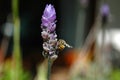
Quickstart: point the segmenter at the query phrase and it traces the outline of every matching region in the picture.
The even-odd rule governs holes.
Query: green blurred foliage
[[[15,66],[11,60],[9,60],[4,63],[1,73],[2,71],[2,74],[0,78],[0,80],[17,80],[15,79],[16,77],[15,78],[16,74],[19,74],[18,78],[20,79],[18,80],[31,80],[31,76],[29,72],[23,70],[23,68],[18,68],[20,69],[15,71]],[[16,71],[17,73],[15,73]],[[18,71],[19,71],[20,72],[18,72]]]
[[[110,80],[120,80],[120,69],[117,69],[113,70],[110,76]]]

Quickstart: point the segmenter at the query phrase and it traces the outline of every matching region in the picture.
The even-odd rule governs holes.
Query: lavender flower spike
[[[56,13],[54,8],[50,3],[48,6],[47,4],[43,13],[41,21],[42,21],[41,26],[42,30],[41,35],[43,39],[44,43],[43,41],[43,51],[42,53],[45,58],[47,58],[48,62],[48,67],[47,80],[50,80],[50,75],[52,63],[55,61],[53,60],[56,60],[58,56],[59,51],[63,50],[66,46],[69,47],[70,47],[65,41],[60,39],[60,40],[57,39],[57,35],[55,30],[56,28]]]
[[[55,18],[56,20],[56,13],[54,8],[50,3],[48,6],[47,4],[43,13],[41,21],[42,21],[41,27],[42,29],[41,35],[44,41],[43,46],[43,51],[44,49],[43,54],[44,57],[57,58],[56,49],[57,51],[57,34],[55,32],[56,26],[55,22],[56,24]]]
[[[44,43],[43,41],[43,53],[42,53],[44,57],[48,58],[48,57],[52,59],[53,60],[55,60],[57,58],[59,51],[63,50],[66,46],[67,47],[71,48],[72,47],[68,45],[64,40],[60,39],[58,41],[57,36],[57,35],[55,31],[56,27],[56,14],[55,9],[50,3],[48,6],[47,4],[43,13],[41,21],[42,21],[41,26],[42,30],[41,35],[43,39]]]

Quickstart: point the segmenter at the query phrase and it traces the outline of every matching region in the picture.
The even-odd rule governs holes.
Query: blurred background
[[[18,5],[19,16],[20,22],[20,54],[21,60],[19,64],[21,64],[22,65],[21,70],[23,70],[23,74],[18,76],[24,76],[24,78],[19,79],[20,80],[46,80],[44,78],[46,70],[45,67],[46,65],[44,61],[44,57],[42,55],[42,50],[43,50],[42,46],[43,40],[41,36],[41,31],[42,31],[40,27],[41,23],[41,17],[46,4],[53,4],[56,10],[57,20],[57,25],[56,32],[58,36],[58,39],[63,39],[69,44],[74,47],[72,48],[66,48],[61,52],[60,53],[58,58],[54,63],[52,67],[51,78],[51,80],[119,80],[120,70],[120,28],[119,30],[120,25],[119,20],[120,22],[119,0],[64,0],[19,0]],[[15,45],[14,40],[13,29],[14,31],[14,24],[12,10],[12,0],[0,0],[0,80],[18,80],[18,79],[13,79],[15,75],[11,76],[11,73],[12,75],[14,71],[10,71],[12,70],[11,64],[16,59],[13,59],[14,45]],[[107,15],[107,19],[104,24],[103,19],[104,18],[100,13],[100,9],[103,4],[107,4],[109,6],[110,12],[109,10],[109,15]],[[13,63],[12,66],[13,66],[17,63]]]

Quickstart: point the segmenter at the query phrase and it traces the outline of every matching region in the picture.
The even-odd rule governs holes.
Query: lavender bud
[[[49,36],[50,39],[56,39],[57,38],[57,34],[55,33],[51,33]]]
[[[56,24],[55,23],[51,23],[51,26],[50,24],[48,28],[49,32],[54,32],[56,28]]]
[[[57,43],[57,39],[55,40],[49,40],[49,44],[53,46],[55,46]]]
[[[44,42],[43,45],[43,49],[47,52],[49,52],[50,48],[48,43],[46,42]]]
[[[43,13],[42,20],[42,26],[49,27],[49,25],[55,21],[56,17],[56,13],[54,8],[50,3],[48,6],[47,4]]]
[[[41,35],[43,39],[48,39],[49,35],[49,33],[45,31],[43,31],[42,30]]]

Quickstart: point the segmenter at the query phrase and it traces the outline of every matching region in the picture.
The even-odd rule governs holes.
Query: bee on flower
[[[61,51],[66,47],[71,48],[73,47],[71,46],[68,44],[67,44],[65,40],[61,39],[59,39],[57,43],[58,43],[57,49]]]

